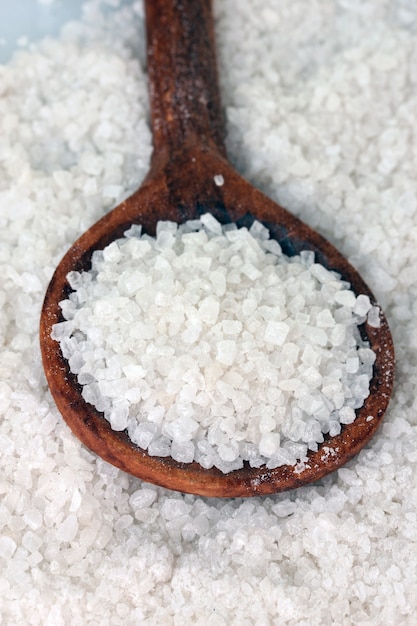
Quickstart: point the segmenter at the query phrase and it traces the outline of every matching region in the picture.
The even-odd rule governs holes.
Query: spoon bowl
[[[239,226],[250,226],[255,219],[263,223],[289,257],[298,254],[303,250],[313,250],[317,261],[349,282],[354,293],[368,295],[374,306],[375,298],[358,273],[338,251],[320,235],[244,180],[228,162],[224,146],[220,102],[217,85],[213,26],[210,0],[146,0],[147,43],[154,150],[150,170],[139,190],[100,220],[75,242],[59,264],[48,287],[41,314],[40,335],[43,364],[50,389],[58,408],[75,435],[91,450],[110,463],[145,481],[183,492],[214,497],[243,497],[275,493],[315,481],[340,467],[360,451],[375,433],[387,408],[392,389],[394,372],[394,354],[392,338],[384,314],[380,313],[380,325],[377,329],[366,323],[359,329],[376,355],[369,395],[352,424],[344,425],[339,435],[326,438],[316,452],[310,452],[306,463],[301,466],[282,466],[274,469],[245,467],[225,474],[216,468],[205,469],[197,463],[180,463],[169,457],[153,457],[132,443],[125,432],[114,432],[101,413],[83,399],[80,386],[63,356],[58,343],[50,337],[53,325],[63,320],[59,304],[71,291],[67,278],[69,271],[89,271],[93,252],[104,248],[135,224],[141,224],[143,232],[154,236],[158,220],[169,220],[181,223],[210,212],[222,223],[234,222]],[[219,175],[224,184],[217,184]]]

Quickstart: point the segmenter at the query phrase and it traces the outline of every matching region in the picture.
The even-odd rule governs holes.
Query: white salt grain
[[[58,527],[56,533],[56,538],[60,541],[67,542],[71,542],[75,537],[78,531],[79,525],[77,518],[74,514],[70,514]]]
[[[130,506],[135,510],[139,508],[147,508],[151,506],[156,499],[157,495],[156,491],[152,489],[143,488],[136,491],[130,496],[129,501]]]
[[[153,456],[162,457],[166,457],[171,456],[171,442],[166,438],[159,438],[154,440],[149,444],[148,449],[149,455]]]
[[[222,340],[217,345],[217,360],[223,364],[227,366],[232,365],[235,359],[236,355],[237,348],[236,343],[232,340]]]
[[[40,511],[36,509],[30,509],[26,511],[23,517],[24,522],[33,530],[36,530],[42,527],[43,517]]]
[[[32,531],[27,531],[22,538],[22,545],[29,551],[33,553],[38,551],[41,546],[43,542],[41,538],[37,534]]]
[[[276,346],[281,346],[283,345],[288,334],[290,329],[288,325],[284,322],[269,321],[266,327],[264,335],[264,340]]]
[[[280,443],[280,437],[279,433],[266,433],[262,435],[259,444],[259,450],[260,454],[266,457],[272,457],[277,451],[279,447]]]
[[[189,441],[181,443],[180,444],[177,440],[173,440],[171,446],[170,452],[170,456],[175,460],[182,463],[189,463],[193,461],[195,457],[195,447],[193,442]]]
[[[2,536],[0,539],[0,557],[6,560],[11,558],[16,550],[17,546],[16,542],[10,537],[6,536]]]
[[[350,407],[347,406],[343,407],[339,410],[340,422],[342,424],[348,424],[352,423],[355,419],[355,411]]]
[[[353,308],[354,313],[355,313],[360,316],[363,316],[367,314],[371,307],[371,304],[368,296],[363,295],[359,295],[356,300],[356,302]]]
[[[346,360],[346,370],[347,372],[352,374],[356,373],[359,369],[359,358],[356,356],[352,357],[348,357]]]
[[[369,310],[367,317],[368,324],[373,327],[375,328],[379,328],[381,323],[379,307],[375,306],[372,306]]]

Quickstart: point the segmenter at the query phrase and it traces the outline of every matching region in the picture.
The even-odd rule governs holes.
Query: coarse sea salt
[[[249,0],[242,2],[214,1],[216,35],[228,154],[241,174],[334,242],[374,290],[393,331],[397,356],[395,391],[383,421],[372,441],[347,465],[313,485],[263,498],[212,499],[172,492],[129,476],[88,451],[63,423],[43,377],[39,351],[39,312],[47,285],[64,250],[114,204],[137,188],[148,170],[151,151],[142,1],[92,0],[84,7],[82,24],[68,23],[62,37],[32,44],[0,68],[0,435],[0,623],[7,625],[86,625],[283,626],[306,625],[414,626],[417,612],[416,456],[417,304],[415,253],[417,242],[416,144],[415,115],[417,108],[416,3],[411,0],[319,0]],[[288,337],[281,349],[288,379],[300,359],[313,382],[318,373],[316,348],[301,350]],[[9,40],[14,14],[5,0],[0,6],[11,18],[0,22],[1,35]],[[79,167],[89,161],[89,155],[100,158],[104,169],[96,176]],[[211,273],[217,296],[226,295],[226,280],[220,272]],[[157,364],[161,376],[170,370],[171,356],[162,354]],[[66,3],[56,1],[41,19],[58,16]],[[260,431],[269,434],[271,417],[265,412],[260,419]],[[252,295],[243,306],[248,317],[257,307]],[[197,446],[210,459],[211,443],[202,439]],[[279,389],[266,392],[278,412]],[[239,385],[239,376],[234,372],[221,387]],[[141,369],[129,372],[136,389],[142,377]],[[300,179],[290,172],[294,160],[305,173]],[[279,246],[272,238],[264,243],[272,253]],[[39,6],[37,0],[26,0],[13,6]],[[156,410],[152,422],[138,427],[158,428]],[[325,391],[339,395],[338,385],[328,384]],[[198,393],[194,399],[204,406],[208,396]],[[79,351],[71,337],[65,349]],[[291,463],[291,454],[282,448],[281,457]],[[91,340],[98,346],[102,340],[97,332]],[[176,311],[176,328],[183,323]]]
[[[244,460],[257,467],[265,463],[269,468],[305,461],[309,450],[316,450],[326,434],[337,435],[343,424],[351,423],[368,394],[375,355],[361,337],[358,328],[372,307],[368,296],[354,294],[340,276],[315,262],[314,255],[306,251],[299,256],[286,257],[276,242],[273,247],[267,228],[255,220],[250,229],[232,224],[223,225],[208,213],[199,219],[180,225],[170,222],[158,222],[155,238],[131,229],[127,236],[94,253],[90,272],[71,272],[68,278],[73,291],[60,307],[66,320],[54,326],[52,336],[61,343],[64,356],[69,355],[70,368],[83,386],[83,398],[102,412],[115,431],[126,430],[131,440],[154,456],[169,456],[184,463],[195,460],[207,468],[215,465],[225,473],[242,467]]]

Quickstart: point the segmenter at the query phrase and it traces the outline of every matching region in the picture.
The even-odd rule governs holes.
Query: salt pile
[[[228,153],[243,175],[321,232],[356,266],[381,303],[393,333],[398,361],[394,397],[377,435],[355,460],[315,485],[272,497],[217,501],[170,492],[129,477],[89,453],[65,426],[51,398],[42,372],[38,343],[38,324],[42,298],[54,268],[75,238],[136,187],[147,172],[151,150],[145,73],[142,4],[111,1],[102,15],[97,2],[88,3],[83,24],[68,24],[59,41],[48,40],[0,67],[0,568],[0,613],[2,624],[53,626],[105,625],[290,626],[310,625],[413,626],[417,609],[416,425],[417,421],[417,291],[415,263],[417,210],[415,113],[417,109],[416,5],[408,0],[273,1],[215,2],[222,95],[226,113]]]
[[[171,222],[158,222],[155,238],[140,234],[140,227],[133,226],[125,237],[94,253],[90,272],[71,272],[67,279],[74,290],[60,305],[66,321],[55,325],[52,333],[82,387],[83,398],[102,412],[115,431],[127,430],[130,440],[154,456],[171,456],[178,461],[188,463],[197,460],[204,468],[217,467],[226,473],[242,467],[245,460],[254,468],[265,464],[270,468],[307,461],[307,450],[316,450],[326,434],[338,435],[342,424],[351,423],[368,394],[375,354],[361,338],[358,326],[369,317],[379,323],[379,312],[366,295],[356,296],[337,274],[314,262],[314,253],[306,251],[289,259],[264,226],[255,220],[249,230],[233,224],[222,225],[209,213],[179,226]]]

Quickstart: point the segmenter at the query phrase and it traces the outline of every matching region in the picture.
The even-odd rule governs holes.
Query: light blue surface
[[[49,4],[42,4],[37,0],[0,0],[0,62],[5,63],[17,47],[17,40],[21,37],[27,37],[30,42],[35,41],[47,35],[57,36],[62,25],[69,20],[80,19],[84,0],[54,0]]]

